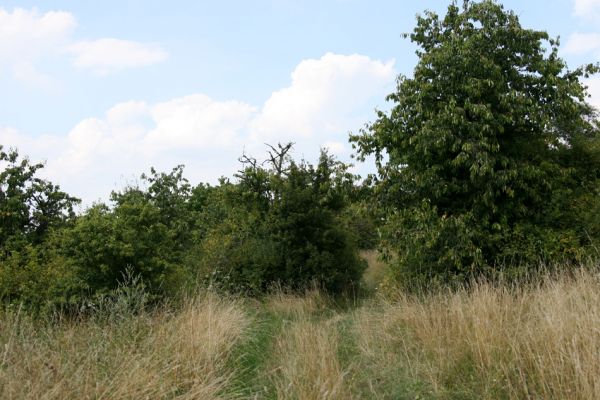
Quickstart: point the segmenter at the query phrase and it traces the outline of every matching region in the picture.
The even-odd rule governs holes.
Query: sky
[[[417,60],[414,45],[400,35],[412,31],[416,15],[427,9],[443,14],[450,1],[358,0],[196,0],[12,1],[1,0],[0,5],[0,143],[46,165],[41,174],[72,195],[82,198],[84,206],[107,200],[110,192],[138,182],[138,176],[152,166],[164,172],[181,163],[191,183],[216,182],[220,176],[231,177],[239,167],[238,158],[244,153],[263,160],[267,143],[295,142],[293,157],[315,161],[322,146],[342,160],[354,163],[353,171],[363,174],[372,170],[372,165],[351,160],[352,149],[347,136],[376,118],[376,110],[388,110],[385,96],[393,91],[398,74],[410,76]],[[600,62],[600,0],[508,0],[501,2],[519,15],[523,27],[545,30],[553,37],[561,37],[560,54],[572,69],[589,62]],[[587,80],[593,104],[600,106],[600,77]]]

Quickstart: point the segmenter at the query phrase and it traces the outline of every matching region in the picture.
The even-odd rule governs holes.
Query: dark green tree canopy
[[[15,243],[19,242],[39,244],[51,227],[60,225],[74,216],[73,207],[79,200],[61,191],[59,186],[37,176],[40,169],[45,166],[41,163],[32,164],[27,157],[20,157],[16,149],[5,151],[0,144],[0,246],[6,251],[11,250],[6,247],[8,241]]]
[[[419,46],[418,61],[413,78],[399,77],[397,90],[387,98],[395,104],[390,113],[379,113],[378,119],[359,134],[351,137],[361,158],[375,153],[378,170],[378,201],[391,213],[388,236],[403,268],[411,268],[419,273],[460,275],[474,272],[509,257],[521,262],[546,254],[573,253],[583,240],[582,233],[564,229],[574,224],[559,213],[583,187],[589,193],[597,190],[599,167],[597,113],[586,101],[586,89],[579,80],[598,71],[598,66],[589,65],[570,71],[558,54],[559,41],[551,39],[547,33],[523,28],[515,14],[494,1],[487,0],[480,2],[465,1],[462,6],[452,3],[443,19],[430,11],[418,17],[416,29],[407,37]],[[564,243],[568,236],[570,244],[549,249],[544,243]]]
[[[168,173],[158,172],[152,167],[149,174],[141,175],[141,185],[130,186],[111,194],[112,207],[102,204],[96,204],[79,217],[73,227],[62,234],[62,252],[72,268],[85,284],[85,289],[92,293],[108,293],[117,287],[126,270],[141,278],[153,294],[173,293],[180,283],[188,277],[182,271],[185,266],[185,258],[196,240],[201,220],[199,216],[204,203],[196,197],[202,194],[202,185],[193,189],[183,174],[184,166],[180,165]]]
[[[347,171],[348,167],[323,151],[316,166],[305,161],[295,162],[288,154],[293,145],[289,143],[284,145],[270,146],[269,157],[263,164],[247,156],[242,157],[243,168],[236,174],[237,184],[222,185],[223,219],[209,231],[207,238],[202,244],[202,267],[206,270],[205,277],[225,289],[257,294],[261,293],[277,283],[293,289],[303,290],[315,283],[334,293],[340,293],[358,285],[364,265],[358,256],[358,249],[352,236],[344,229],[343,210],[347,207],[351,193],[354,189],[354,176]]]

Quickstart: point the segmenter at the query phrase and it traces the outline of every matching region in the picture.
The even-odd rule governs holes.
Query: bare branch
[[[288,158],[287,155],[292,148],[294,144],[293,142],[289,142],[285,144],[278,143],[277,148],[267,143],[264,144],[272,150],[268,150],[269,159],[263,163],[270,163],[275,171],[277,176],[281,176],[285,172],[288,170],[285,167],[285,163]]]

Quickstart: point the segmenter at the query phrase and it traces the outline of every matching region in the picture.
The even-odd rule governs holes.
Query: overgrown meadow
[[[57,315],[36,318],[19,307],[5,308],[0,316],[0,394],[3,399],[410,399],[508,399],[541,398],[595,399],[600,395],[598,351],[600,347],[600,279],[596,267],[580,270],[572,275],[547,276],[520,287],[482,282],[459,290],[443,290],[425,295],[412,295],[402,291],[360,300],[340,302],[315,289],[299,294],[278,289],[260,299],[220,295],[207,291],[187,299],[175,309],[166,305],[148,309],[144,292],[135,285],[121,288],[118,295],[109,302],[97,306],[93,313],[69,320]],[[368,268],[382,268],[375,263]]]

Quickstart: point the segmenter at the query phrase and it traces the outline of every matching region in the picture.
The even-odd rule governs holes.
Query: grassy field
[[[109,304],[101,305],[85,318],[64,320],[57,318],[35,319],[17,307],[0,311],[0,399],[404,399],[599,399],[600,391],[600,277],[589,270],[570,276],[550,278],[528,287],[506,287],[482,283],[466,290],[416,297],[399,292],[338,304],[315,290],[300,296],[277,292],[261,300],[230,298],[202,292],[182,306],[146,311],[136,306],[142,294],[129,293]],[[382,271],[369,270],[366,276],[374,286]],[[371,263],[371,269],[381,269],[381,264]]]

